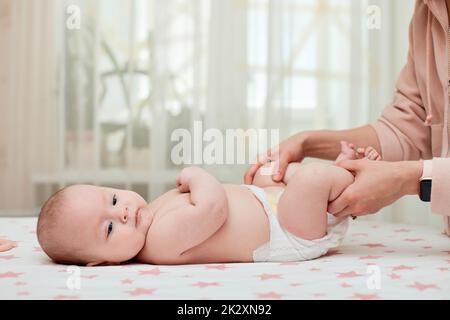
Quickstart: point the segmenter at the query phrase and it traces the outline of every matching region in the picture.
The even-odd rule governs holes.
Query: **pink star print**
[[[327,295],[323,293],[322,293],[314,293],[313,295],[316,297],[323,297]]]
[[[216,282],[202,282],[200,281],[194,284],[191,285],[195,286],[199,286],[197,287],[202,288],[210,286],[220,286],[220,283]]]
[[[226,270],[224,269],[230,268],[224,264],[219,264],[217,265],[207,265],[206,268],[207,269]]]
[[[365,246],[371,248],[384,247],[386,246],[381,243],[366,243],[368,244],[363,244],[360,246]]]
[[[399,266],[394,266],[393,269],[393,271],[406,270],[412,270],[416,268],[412,266],[401,265],[397,265]]]
[[[162,272],[160,271],[158,267],[154,268],[150,270],[147,270],[139,271],[139,275],[159,275],[164,272]]]
[[[344,288],[352,287],[353,286],[345,282],[344,282],[339,285]]]
[[[272,291],[271,292],[261,293],[257,293],[258,297],[264,299],[281,299],[282,295]]]
[[[424,241],[424,239],[420,238],[407,238],[405,239],[404,240],[404,241],[413,242]]]
[[[398,233],[403,232],[410,232],[410,229],[401,228],[403,229],[398,229],[394,231]]]
[[[414,288],[422,292],[423,291],[427,289],[441,289],[435,284],[423,284],[419,282],[415,281],[413,285],[409,285],[408,287]]]
[[[389,277],[394,280],[400,279],[401,277],[397,274],[393,272],[390,274],[389,273]]]
[[[382,256],[368,255],[369,256],[365,256],[358,258],[362,260],[371,259],[377,259],[382,258]]]
[[[14,255],[6,255],[4,256],[0,256],[0,259],[5,260],[17,259],[18,258]]]
[[[96,275],[83,275],[80,277],[88,279],[92,279],[98,276]]]
[[[322,269],[314,267],[309,269],[311,271],[319,271]]]
[[[299,283],[291,283],[290,286],[295,287],[301,286],[303,284]]]
[[[153,295],[153,294],[156,289],[149,289],[141,288],[137,288],[131,291],[125,291],[128,293],[132,296],[149,295]]]
[[[41,247],[37,246],[34,247],[34,252],[42,252],[43,251]]]
[[[264,273],[259,275],[256,277],[260,277],[260,280],[278,279],[281,279],[281,275],[279,274],[268,274]]]
[[[353,298],[363,300],[367,300],[380,299],[377,294],[364,294],[354,293],[352,297],[350,298]]]
[[[330,250],[323,256],[326,257],[337,255],[341,255],[343,253],[338,250],[334,249]]]
[[[124,284],[132,284],[133,282],[133,280],[129,279],[125,279],[121,280],[121,283]]]
[[[16,278],[21,275],[23,274],[21,273],[7,272],[5,273],[0,273],[0,278]]]
[[[366,236],[367,238],[368,234],[366,233],[354,233],[351,235],[356,236]]]
[[[338,271],[337,276],[339,278],[351,278],[361,276],[364,274],[359,274],[354,271],[349,271],[351,272],[347,272],[339,273]]]
[[[445,271],[450,271],[450,268],[444,267],[440,267],[442,268],[438,268],[439,270],[444,272]]]

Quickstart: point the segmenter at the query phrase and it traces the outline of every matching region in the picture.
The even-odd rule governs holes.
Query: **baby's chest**
[[[164,216],[168,213],[173,210],[179,209],[181,207],[186,207],[186,206],[191,204],[190,194],[188,193],[174,193],[170,196],[165,198],[166,199],[161,199],[160,203],[158,204],[159,210],[156,211],[155,218],[160,218]]]

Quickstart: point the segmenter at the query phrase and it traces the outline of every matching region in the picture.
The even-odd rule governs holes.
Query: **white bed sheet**
[[[343,245],[326,256],[312,261],[293,263],[262,263],[159,266],[142,264],[102,267],[72,267],[52,263],[42,251],[37,242],[35,231],[36,218],[0,218],[0,236],[17,242],[19,246],[11,251],[0,253],[0,299],[246,299],[450,299],[450,238],[433,228],[375,222],[353,221]]]

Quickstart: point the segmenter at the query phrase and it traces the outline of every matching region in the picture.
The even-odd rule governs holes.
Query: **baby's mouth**
[[[136,211],[135,216],[135,227],[137,227],[140,220],[140,209],[139,207]]]

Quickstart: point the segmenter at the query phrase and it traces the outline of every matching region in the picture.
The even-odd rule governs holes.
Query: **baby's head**
[[[115,189],[88,185],[73,185],[60,190],[50,197],[42,207],[37,226],[37,236],[40,244],[45,253],[53,260],[58,263],[83,265],[114,264],[126,261],[136,256],[145,244],[147,232],[151,223],[146,201],[138,194],[132,191]]]

